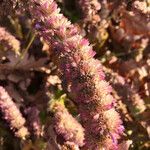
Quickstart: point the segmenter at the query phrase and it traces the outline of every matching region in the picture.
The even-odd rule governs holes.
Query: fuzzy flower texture
[[[55,112],[54,115],[54,127],[58,135],[62,135],[60,136],[64,137],[64,140],[70,143],[70,142],[75,145],[77,146],[75,147],[82,146],[83,146],[84,142],[84,130],[80,123],[78,123],[78,121],[74,118],[73,117],[63,105],[58,103],[55,103],[54,108],[53,108]]]
[[[0,28],[0,47],[3,46],[4,48],[4,50],[9,50],[10,49],[16,52],[16,54],[19,54],[20,48],[20,42],[12,35],[7,31],[6,30],[5,28],[1,27]]]
[[[12,100],[11,98],[3,87],[0,86],[0,112],[1,112],[3,117],[7,122],[9,125],[11,130],[14,131],[16,136],[22,139],[25,139],[29,134],[28,129],[24,126],[26,121],[25,120],[22,115],[20,111]]]
[[[29,107],[25,109],[25,113],[27,117],[27,124],[29,128],[29,131],[35,136],[39,137],[40,136],[42,132],[41,127],[42,129],[39,116],[40,111],[34,106],[30,107]]]
[[[56,3],[52,0],[30,0],[31,4],[29,9],[32,17],[35,21],[35,29],[37,29],[42,37],[49,42],[53,49],[54,57],[57,61],[56,63],[60,71],[60,75],[62,82],[63,87],[76,103],[78,105],[79,111],[81,118],[82,124],[85,129],[85,144],[83,149],[90,150],[100,150],[104,149],[109,150],[113,150],[117,149],[117,142],[123,132],[122,122],[119,115],[115,110],[114,106],[115,102],[113,98],[110,93],[111,91],[111,86],[105,81],[105,77],[103,72],[102,67],[99,61],[94,59],[93,57],[95,53],[92,48],[89,44],[88,40],[84,39],[79,33],[78,29],[74,26],[60,13],[60,9],[58,8]]]

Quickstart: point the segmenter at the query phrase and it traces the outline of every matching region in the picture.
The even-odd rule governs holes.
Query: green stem
[[[27,46],[21,55],[20,59],[21,58],[22,60],[28,51],[36,36],[35,33],[34,33]]]
[[[26,54],[31,46],[36,36],[36,34],[34,33],[31,38],[27,46],[21,54],[20,57],[19,61],[16,63],[14,67],[15,67],[19,64]]]

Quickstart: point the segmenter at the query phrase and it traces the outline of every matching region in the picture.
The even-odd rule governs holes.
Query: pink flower
[[[4,47],[4,50],[13,50],[18,54],[19,54],[20,48],[20,43],[15,37],[5,30],[5,28],[1,27],[0,28],[0,45]]]
[[[6,120],[9,125],[11,130],[14,131],[16,136],[20,138],[25,139],[25,137],[29,135],[28,129],[24,126],[26,121],[25,120],[19,110],[16,106],[14,102],[13,103],[12,99],[8,94],[4,88],[0,86],[0,110],[2,113],[2,118],[3,116],[4,120]]]
[[[38,24],[38,30],[40,35],[52,46],[54,58],[59,70],[62,81],[62,85],[64,89],[74,100],[78,106],[81,119],[83,125],[85,129],[85,149],[99,150],[100,149],[117,149],[117,141],[122,133],[123,131],[122,123],[118,114],[113,107],[115,102],[113,98],[110,93],[111,91],[111,87],[105,80],[105,76],[102,70],[102,67],[99,61],[93,58],[94,54],[92,48],[89,44],[88,40],[84,39],[79,33],[76,27],[74,26],[61,14],[59,9],[56,4],[53,0],[31,0],[30,10],[32,18],[35,20],[35,24]],[[68,135],[69,131],[64,133],[60,130],[56,129],[62,134]],[[58,116],[61,117],[62,113]],[[112,121],[111,117],[114,118]],[[67,140],[68,136],[65,137]],[[110,117],[110,112],[112,113]]]
[[[34,106],[33,107],[29,107],[25,109],[25,113],[27,116],[27,123],[29,127],[29,129],[34,135],[39,137],[40,136],[42,131],[41,126],[39,115],[40,111]]]
[[[54,119],[54,126],[57,133],[59,135],[63,136],[65,140],[66,141],[74,143],[74,144],[79,146],[83,146],[84,142],[84,130],[82,126],[78,123],[76,119],[72,117],[72,116],[68,111],[62,104],[57,103],[55,104],[54,105],[54,112],[55,110]]]

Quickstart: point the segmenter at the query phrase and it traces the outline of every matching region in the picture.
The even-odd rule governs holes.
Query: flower
[[[20,138],[25,139],[29,134],[28,129],[24,126],[26,121],[25,120],[20,112],[20,111],[12,100],[12,99],[8,94],[5,89],[1,86],[0,87],[0,110],[2,113],[2,118],[3,116],[4,120],[6,120],[9,125],[11,130],[14,131],[16,136]]]
[[[40,136],[42,131],[41,130],[41,125],[39,115],[40,111],[34,106],[33,107],[29,107],[25,109],[25,113],[27,116],[27,123],[29,127],[29,128],[33,134],[37,136],[38,138]]]
[[[94,54],[92,48],[89,44],[88,40],[84,39],[80,34],[77,28],[70,23],[60,12],[60,8],[57,8],[57,4],[52,0],[30,0],[31,4],[29,9],[31,16],[35,22],[35,28],[44,39],[47,40],[48,44],[52,46],[54,59],[58,67],[62,81],[62,85],[64,89],[71,97],[75,101],[78,106],[81,117],[82,124],[85,129],[85,149],[93,150],[102,149],[117,149],[117,141],[122,133],[123,129],[122,123],[118,114],[114,109],[114,105],[115,101],[111,95],[111,87],[105,80],[105,76],[102,70],[102,67],[99,61],[93,58]],[[62,130],[59,130],[61,134],[66,134],[66,139],[69,138],[67,132],[62,132]],[[114,119],[112,124],[110,123],[112,120],[111,118],[112,117],[116,119]],[[110,111],[112,116],[110,117]]]
[[[74,118],[72,116],[68,111],[63,105],[56,102],[53,107],[54,113],[55,111],[54,116],[54,127],[58,135],[62,135],[60,136],[64,137],[65,141],[73,143],[78,146],[83,146],[84,144],[84,130],[80,123]]]
[[[0,45],[1,45],[4,47],[4,51],[5,49],[7,50],[11,49],[9,50],[13,50],[17,53],[15,54],[19,54],[20,48],[20,42],[12,35],[7,31],[6,30],[5,28],[1,27],[0,28]]]

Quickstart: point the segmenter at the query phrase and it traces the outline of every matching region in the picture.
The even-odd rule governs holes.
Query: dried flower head
[[[20,9],[22,12],[24,9],[23,4],[27,6],[28,2],[28,0],[22,0],[24,1],[18,0],[1,0],[0,3],[0,16],[7,15],[9,15],[13,13],[15,9],[16,11],[16,9],[19,10]],[[19,9],[17,9],[18,7]]]
[[[13,9],[16,5],[17,0],[2,0],[0,3],[0,15],[4,15],[9,14],[12,10],[13,12]]]

